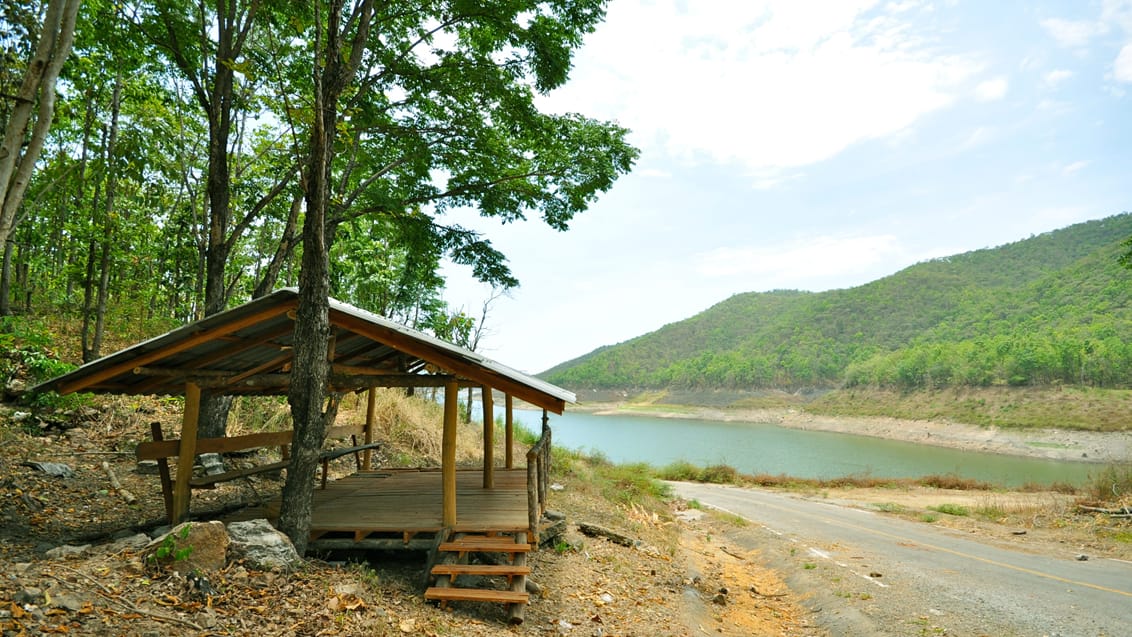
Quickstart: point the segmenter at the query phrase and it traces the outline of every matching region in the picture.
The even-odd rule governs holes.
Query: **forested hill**
[[[1112,387],[1132,387],[1132,273],[1117,262],[1132,231],[1132,214],[1126,213],[1106,219],[1088,222],[991,249],[980,250],[917,264],[890,276],[855,288],[822,292],[781,291],[738,294],[697,315],[617,345],[607,346],[540,374],[548,381],[575,389],[735,389],[831,387],[859,385],[908,389],[956,386],[1079,384]]]

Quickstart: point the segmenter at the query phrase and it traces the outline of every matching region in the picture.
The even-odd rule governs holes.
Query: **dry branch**
[[[610,529],[597,525],[583,522],[579,522],[577,525],[579,531],[588,536],[595,537],[602,537],[622,546],[631,547],[636,547],[642,543],[638,540],[634,539]]]
[[[138,499],[129,491],[123,488],[116,475],[113,471],[108,462],[104,461],[101,464],[103,469],[107,474],[112,486],[126,502],[128,504],[134,504]]]

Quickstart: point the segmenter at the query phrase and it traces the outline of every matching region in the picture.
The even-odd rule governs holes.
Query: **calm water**
[[[561,416],[549,415],[555,444],[578,450],[598,451],[614,462],[645,462],[658,467],[683,459],[699,466],[725,463],[745,473],[785,474],[809,478],[830,478],[851,475],[882,477],[915,477],[934,474],[952,474],[1014,487],[1028,482],[1049,484],[1055,481],[1081,485],[1101,465],[1079,462],[1051,461],[949,449],[838,433],[796,430],[769,424],[719,422],[639,416],[600,416],[568,412]],[[515,418],[531,431],[538,431],[542,412],[515,410]]]

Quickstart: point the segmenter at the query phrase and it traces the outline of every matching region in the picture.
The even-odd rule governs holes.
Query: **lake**
[[[561,416],[549,415],[555,445],[582,451],[595,451],[615,462],[643,462],[659,467],[681,460],[700,466],[727,464],[744,473],[784,474],[806,478],[832,478],[845,476],[912,477],[936,474],[951,474],[1011,487],[1032,483],[1047,485],[1055,482],[1082,485],[1103,465],[1080,462],[1047,460],[959,450],[839,433],[797,430],[772,424],[727,422],[628,415],[597,415],[568,412]],[[515,410],[515,419],[534,432],[540,428],[541,411]]]

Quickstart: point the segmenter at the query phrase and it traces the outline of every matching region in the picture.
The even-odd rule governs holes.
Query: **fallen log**
[[[1085,512],[1106,514],[1111,517],[1120,518],[1132,518],[1132,508],[1128,507],[1124,507],[1112,509],[1108,508],[1098,507],[1083,505],[1078,505],[1078,511]]]
[[[632,548],[639,546],[642,542],[607,528],[594,524],[583,522],[578,522],[577,527],[580,532],[591,537],[601,537],[620,545]]]

